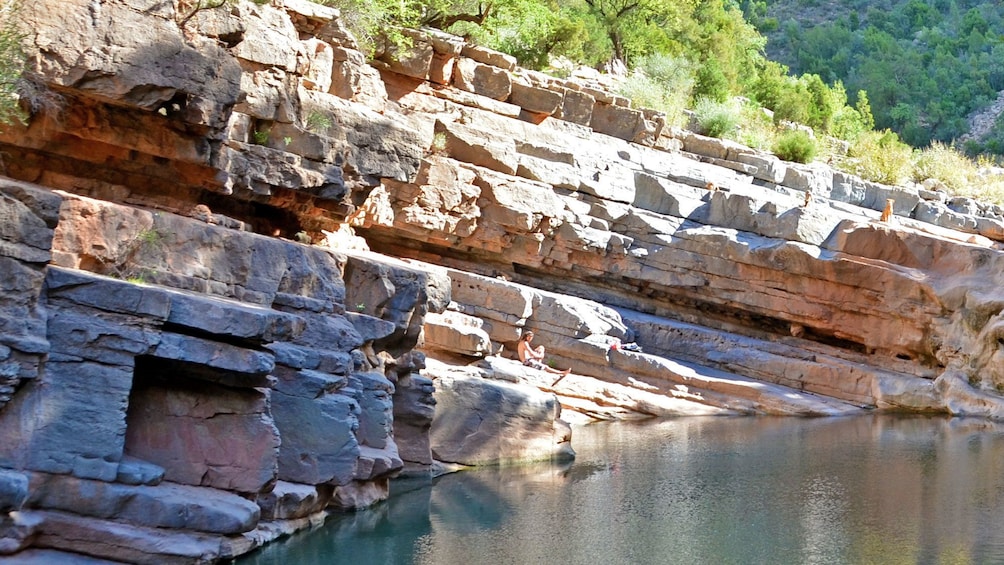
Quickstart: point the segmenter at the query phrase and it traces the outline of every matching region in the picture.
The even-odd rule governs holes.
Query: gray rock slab
[[[390,336],[395,331],[395,324],[372,316],[351,312],[347,312],[345,316],[366,343],[372,341]]]
[[[91,557],[85,555],[56,550],[30,548],[10,556],[3,558],[3,564],[8,565],[52,565],[56,564],[63,565],[120,565],[124,562]]]
[[[59,210],[62,198],[59,194],[43,189],[38,186],[3,177],[0,181],[0,193],[22,203],[35,215],[43,221],[48,228],[55,228],[59,220]]]
[[[394,435],[399,451],[399,455],[404,462],[429,467],[433,462],[429,440],[429,432],[435,413],[434,385],[432,380],[417,373],[412,373],[398,379],[394,397]]]
[[[165,470],[157,465],[129,456],[123,456],[119,464],[116,482],[131,485],[158,485],[163,479]]]
[[[18,512],[0,517],[0,556],[12,554],[20,555],[20,551],[28,547],[34,540],[35,534],[43,519],[34,512],[22,510]],[[0,557],[0,561],[6,563],[13,558],[5,557]]]
[[[67,551],[90,555],[98,558],[144,565],[189,565],[193,563],[208,563],[236,556],[252,548],[252,542],[240,536],[228,537],[189,531],[142,527],[114,521],[86,517],[59,511],[41,511],[42,520],[35,544],[44,547],[58,547]]]
[[[324,483],[347,484],[353,477],[360,448],[354,432],[358,429],[359,405],[356,400],[345,395],[330,392],[344,384],[345,380],[314,371],[287,371],[278,371],[278,381],[271,399],[271,411],[282,440],[279,448],[278,473],[279,480],[314,485]]]
[[[324,509],[332,495],[332,487],[323,485],[319,486],[315,485],[300,484],[283,481],[278,481],[272,492],[258,496],[258,502],[263,520],[289,520],[309,516]]]
[[[110,483],[42,473],[31,473],[31,492],[27,505],[34,509],[59,510],[97,518],[119,520],[146,527],[190,530],[220,534],[234,534],[252,530],[258,522],[260,511],[256,504],[238,495],[220,490],[165,482],[155,486]]]
[[[50,304],[47,336],[51,345],[51,353],[111,365],[131,367],[136,356],[148,353],[159,340],[159,332],[141,318],[122,314],[109,314],[87,308],[63,308],[56,304]]]
[[[374,372],[352,373],[349,379],[350,385],[355,392],[354,396],[360,405],[359,427],[356,433],[361,444],[380,449],[384,448],[392,441],[393,431],[393,398],[394,384],[378,372]]]
[[[0,244],[0,251],[4,254],[24,261],[36,263],[46,263],[50,257],[50,250],[53,234],[53,229],[27,205],[20,200],[7,194],[0,186]]]
[[[361,481],[365,482],[396,475],[403,467],[403,462],[398,453],[396,443],[388,442],[386,448],[378,449],[366,446],[360,446],[360,456],[357,464],[355,477],[356,481]]]
[[[171,306],[167,322],[217,335],[266,341],[282,341],[291,340],[304,328],[304,322],[299,316],[270,309],[243,304],[235,301],[174,291],[171,297]]]
[[[132,372],[120,367],[88,362],[63,362],[50,359],[43,377],[27,382],[0,415],[0,425],[5,430],[0,436],[0,461],[9,466],[107,480],[115,480],[122,453]]]
[[[77,304],[107,311],[131,314],[158,320],[166,319],[170,310],[170,293],[162,288],[136,284],[83,271],[66,269],[52,266],[47,271],[46,279],[47,293],[50,298],[64,299]]]
[[[195,374],[188,373],[189,376],[195,376],[230,386],[257,387],[270,386],[271,382],[269,375],[275,367],[274,357],[269,353],[258,351],[218,342],[177,334],[164,332],[160,340],[150,353],[154,357],[197,365]]]

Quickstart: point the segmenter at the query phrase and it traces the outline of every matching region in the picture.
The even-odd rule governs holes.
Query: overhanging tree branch
[[[491,14],[494,4],[490,2],[489,3],[479,4],[477,13],[446,14],[438,11],[425,20],[424,24],[430,27],[445,30],[457,23],[462,22],[470,22],[481,26]]]

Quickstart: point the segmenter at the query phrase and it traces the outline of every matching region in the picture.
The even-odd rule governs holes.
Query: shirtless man
[[[517,349],[520,360],[526,366],[551,373],[563,375],[570,374],[570,369],[560,370],[550,367],[543,362],[545,354],[545,350],[543,345],[533,348],[530,344],[535,334],[531,331],[527,331],[519,341]]]

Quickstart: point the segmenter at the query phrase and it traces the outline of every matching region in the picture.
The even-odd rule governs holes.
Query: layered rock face
[[[333,10],[302,0],[243,1],[195,12],[189,2],[45,0],[23,6],[37,97],[24,100],[31,122],[0,132],[0,429],[0,553],[40,559],[68,559],[61,551],[132,563],[184,563],[223,560],[322,519],[326,510],[363,507],[386,496],[390,477],[446,464],[473,465],[572,455],[569,424],[607,419],[708,414],[841,415],[879,408],[1004,418],[999,344],[1003,302],[998,286],[1003,211],[924,189],[876,185],[818,166],[798,166],[745,147],[666,127],[659,113],[636,108],[589,78],[558,79],[517,68],[513,58],[431,32],[410,32],[410,48],[390,48],[368,61]],[[515,357],[516,342],[531,327],[554,366],[574,369],[564,378],[522,366]],[[889,198],[895,201],[893,222],[877,221]]]

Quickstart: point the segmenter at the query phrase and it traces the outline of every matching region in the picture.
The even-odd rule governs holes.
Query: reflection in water
[[[601,424],[575,430],[576,461],[563,465],[542,464],[455,473],[430,481],[395,481],[391,500],[370,510],[335,518],[322,528],[269,547],[241,561],[241,565],[336,563],[576,563],[1004,563],[1004,434],[1002,426],[980,420],[911,417],[871,416],[833,419],[760,418],[688,418],[646,423]]]

